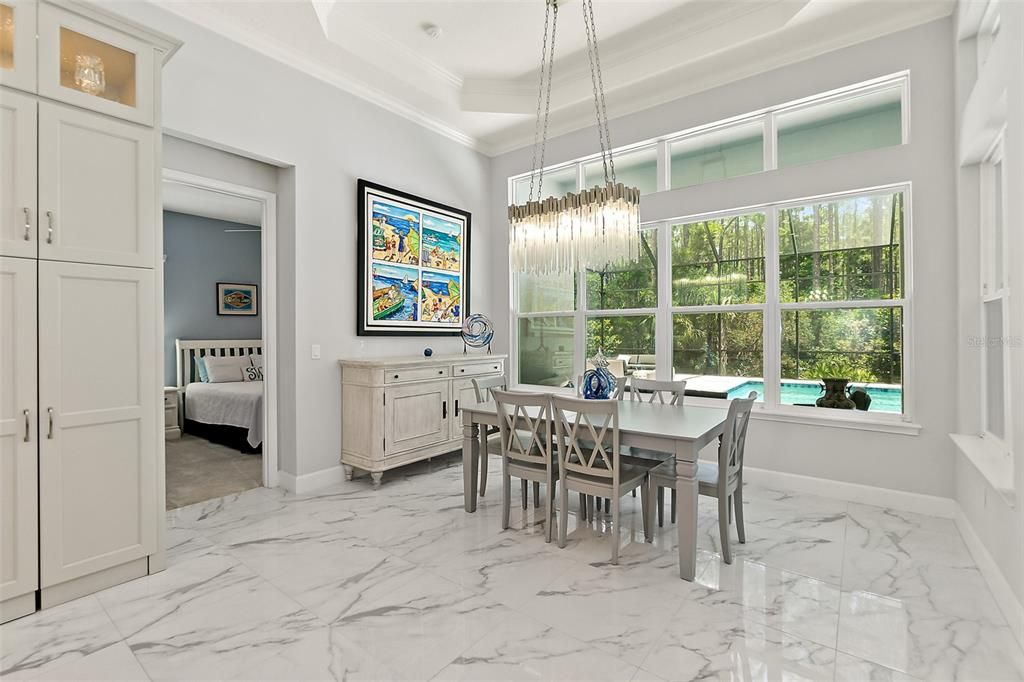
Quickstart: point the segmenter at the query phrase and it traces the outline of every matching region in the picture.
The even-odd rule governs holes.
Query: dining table
[[[620,445],[673,454],[676,460],[677,522],[680,578],[693,582],[695,577],[696,561],[698,489],[697,466],[699,451],[719,438],[723,432],[728,412],[727,408],[686,405],[675,405],[619,400]],[[486,458],[488,429],[499,425],[497,410],[493,401],[478,403],[467,403],[460,406],[463,425],[463,467],[465,512],[474,513],[477,507],[477,484],[481,459]]]

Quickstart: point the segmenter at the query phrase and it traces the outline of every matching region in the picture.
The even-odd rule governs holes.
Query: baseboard
[[[341,464],[307,474],[297,476],[288,472],[278,471],[278,482],[279,486],[290,492],[297,494],[303,494],[343,482],[344,478],[344,472]]]
[[[744,481],[759,485],[848,501],[912,512],[945,518],[954,518],[957,506],[953,499],[892,489],[808,476],[803,475],[744,466]]]
[[[961,507],[957,504],[954,520],[970,552],[993,594],[1018,642],[1024,647],[1024,606],[1018,598],[995,561],[977,534]]]

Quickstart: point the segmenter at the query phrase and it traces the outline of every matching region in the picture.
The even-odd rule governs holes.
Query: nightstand
[[[181,438],[181,429],[179,423],[179,396],[181,393],[181,389],[174,387],[164,387],[164,394],[165,436],[165,440],[175,440]]]

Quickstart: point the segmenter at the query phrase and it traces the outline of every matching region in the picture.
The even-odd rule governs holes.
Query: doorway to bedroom
[[[164,270],[164,372],[166,509],[173,509],[237,493],[269,484],[267,455],[266,430],[267,396],[265,340],[266,316],[266,228],[273,204],[273,195],[175,171],[165,170],[163,226]]]

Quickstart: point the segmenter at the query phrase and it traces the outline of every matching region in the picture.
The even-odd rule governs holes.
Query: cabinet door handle
[[[31,241],[31,212],[29,207],[24,207],[23,210],[25,218],[24,229],[24,241]]]
[[[447,418],[447,401],[443,401],[442,404],[442,418],[445,419]]]
[[[31,425],[30,416],[30,410],[26,409],[23,412],[25,420],[25,429],[24,442],[30,442],[30,429]]]
[[[54,411],[52,407],[47,408],[48,416],[48,428],[47,439],[53,439],[54,429]]]
[[[47,211],[46,214],[48,222],[47,239],[48,244],[53,244],[53,236],[54,228],[53,224],[54,220],[53,211]]]
[[[454,416],[458,416],[460,412],[459,400],[457,399],[456,398],[455,403]]]

